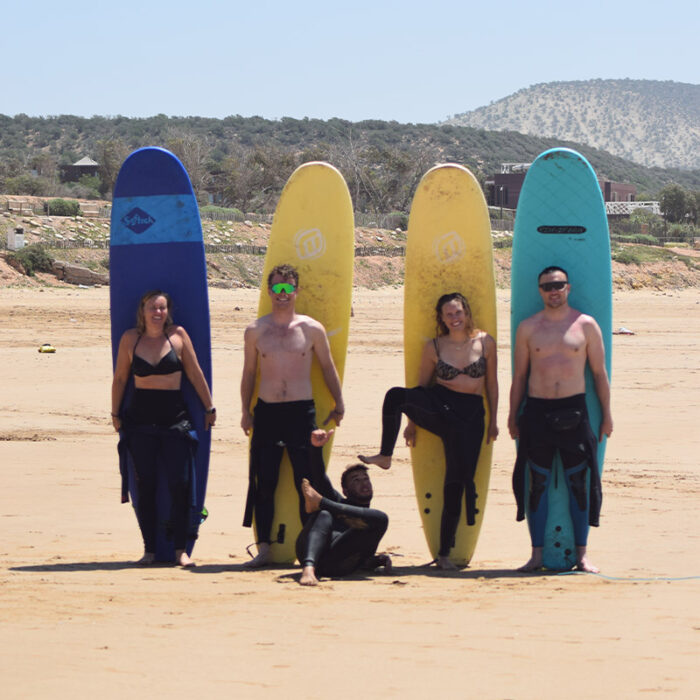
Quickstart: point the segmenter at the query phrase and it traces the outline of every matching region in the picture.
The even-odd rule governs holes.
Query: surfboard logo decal
[[[134,233],[141,234],[149,228],[155,223],[155,219],[149,214],[138,207],[135,207],[121,218],[121,222]]]
[[[299,231],[294,238],[294,242],[297,255],[300,260],[311,259],[319,257],[325,253],[326,247],[326,241],[322,233],[318,228]]]
[[[436,238],[433,247],[435,256],[439,262],[444,264],[452,262],[460,258],[464,255],[466,247],[464,242],[457,232],[451,231]]]
[[[569,225],[567,226],[539,226],[537,229],[538,232],[544,234],[584,234],[588,230],[583,226],[573,226]]]

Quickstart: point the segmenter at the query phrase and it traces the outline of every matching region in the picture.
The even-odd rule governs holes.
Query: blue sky
[[[464,0],[318,2],[314,0],[287,1],[151,0],[122,0],[110,6],[97,0],[31,1],[7,3],[1,14],[3,67],[0,91],[0,114],[33,116],[67,114],[142,117],[156,114],[217,117],[237,114],[270,118],[295,117],[395,120],[404,123],[430,123],[482,106],[539,82],[601,78],[631,78],[700,83],[697,37],[700,30],[699,4],[690,0],[580,2],[471,2]]]

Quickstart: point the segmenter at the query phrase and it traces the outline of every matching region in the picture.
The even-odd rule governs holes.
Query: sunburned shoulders
[[[325,331],[322,324],[311,317],[301,314],[295,314],[289,325],[290,327],[294,326],[298,327],[300,326],[311,329]],[[267,326],[274,325],[273,316],[271,313],[254,320],[245,329],[245,334],[259,332]]]
[[[296,325],[301,326],[308,329],[312,331],[325,333],[325,329],[322,323],[315,319],[307,315],[298,314],[295,319]]]
[[[581,313],[579,317],[576,321],[582,328],[584,332],[588,337],[590,333],[594,335],[600,335],[601,333],[600,327],[598,323],[595,318],[587,314]]]
[[[598,325],[594,317],[591,316],[582,312],[578,312],[578,317],[577,319],[580,323],[588,325]]]
[[[310,316],[302,314],[296,314],[296,320],[307,324],[319,327],[323,327],[321,323],[317,320]]]

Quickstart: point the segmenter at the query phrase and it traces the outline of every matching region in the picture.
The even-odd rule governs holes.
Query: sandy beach
[[[700,536],[694,519],[700,493],[700,323],[700,290],[615,292],[613,325],[635,333],[613,337],[613,404],[615,431],[607,447],[601,527],[591,531],[589,552],[604,575],[515,573],[530,553],[526,524],[516,522],[510,478],[515,448],[505,428],[510,374],[509,291],[498,291],[499,333],[500,426],[483,529],[471,567],[455,574],[422,567],[429,559],[415,504],[408,449],[399,446],[391,472],[374,472],[375,505],[390,514],[390,527],[379,549],[395,556],[392,576],[357,575],[344,580],[324,580],[316,590],[298,586],[299,567],[245,571],[252,531],[241,527],[247,479],[247,441],[240,428],[239,388],[243,329],[256,314],[256,290],[211,289],[214,383],[218,420],[214,435],[207,504],[210,514],[194,550],[195,570],[161,566],[145,569],[130,564],[141,555],[141,541],[132,507],[121,503],[115,436],[108,417],[111,370],[108,288],[47,288],[0,289],[0,512],[2,531],[0,574],[0,670],[5,698],[131,697],[350,698],[365,697],[534,698],[562,694],[569,698],[696,697],[700,694]],[[378,446],[381,403],[385,389],[402,382],[402,289],[356,290],[345,382],[347,417],[337,434],[329,472],[333,482],[357,453]],[[58,349],[53,356],[36,352],[47,341]]]

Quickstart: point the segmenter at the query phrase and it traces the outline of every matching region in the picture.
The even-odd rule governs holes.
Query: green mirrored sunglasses
[[[290,283],[277,283],[273,285],[272,284],[271,289],[275,294],[279,294],[283,292],[287,294],[291,294],[295,292],[295,286]]]

